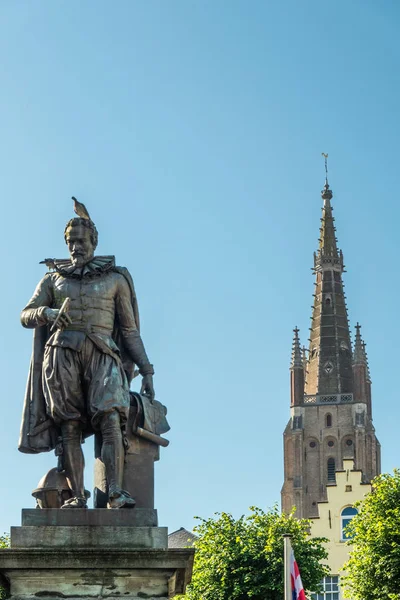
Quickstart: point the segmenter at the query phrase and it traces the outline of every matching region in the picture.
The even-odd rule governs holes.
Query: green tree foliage
[[[8,548],[10,545],[10,540],[8,535],[4,534],[3,536],[0,536],[0,552],[2,550],[1,549]],[[7,591],[5,588],[0,586],[0,600],[4,600],[8,596]]]
[[[284,554],[283,533],[292,535],[292,543],[305,590],[317,590],[323,577],[328,569],[319,562],[327,558],[327,554],[322,544],[324,540],[320,538],[310,538],[309,533],[309,521],[296,519],[291,515],[280,514],[277,507],[267,512],[252,506],[250,516],[243,516],[236,520],[228,513],[219,513],[213,518],[200,520],[200,524],[195,527],[195,533],[199,536],[195,543],[196,552],[193,577],[184,599],[189,600],[244,600],[250,598],[254,600],[282,600],[284,593]]]
[[[373,492],[355,505],[360,511],[351,521],[347,528],[347,532],[354,537],[351,541],[353,545],[349,560],[344,567],[349,574],[344,579],[346,595],[354,600],[363,600],[368,597],[377,600],[397,600],[400,596],[400,470],[395,470],[393,475],[385,474],[378,476],[373,483]]]

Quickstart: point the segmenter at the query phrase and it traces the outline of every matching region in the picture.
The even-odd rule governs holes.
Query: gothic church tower
[[[336,472],[343,470],[343,459],[354,459],[354,468],[361,471],[361,481],[368,484],[380,471],[380,445],[376,437],[372,421],[371,398],[371,383],[365,346],[361,336],[360,325],[356,325],[354,348],[352,346],[342,279],[344,268],[342,251],[338,249],[331,203],[332,193],[327,180],[322,192],[323,206],[318,250],[314,255],[315,290],[311,321],[308,358],[304,347],[300,346],[299,330],[295,328],[290,369],[291,390],[290,419],[284,433],[284,483],[281,494],[283,511],[288,512],[296,505],[296,516],[300,518],[318,517],[318,502],[327,502],[327,486],[336,484]]]

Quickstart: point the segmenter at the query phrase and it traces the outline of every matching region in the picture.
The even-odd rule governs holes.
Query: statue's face
[[[94,248],[92,243],[90,230],[87,227],[79,226],[68,228],[66,235],[66,241],[69,251],[72,263],[76,266],[82,266],[91,260],[94,254]]]

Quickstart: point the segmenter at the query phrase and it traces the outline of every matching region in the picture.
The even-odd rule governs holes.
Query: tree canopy
[[[348,573],[344,580],[346,595],[354,600],[363,600],[368,597],[377,600],[398,600],[400,592],[400,470],[395,470],[393,475],[385,474],[378,476],[373,483],[373,492],[355,505],[360,511],[351,521],[347,528],[348,533],[353,537],[351,541],[353,545],[349,560],[344,567]]]
[[[188,600],[242,600],[250,598],[254,600],[282,600],[284,593],[284,551],[283,534],[291,534],[292,544],[305,590],[318,590],[323,577],[328,573],[327,567],[320,563],[328,557],[321,538],[311,538],[309,534],[310,521],[295,519],[293,515],[282,515],[276,507],[267,512],[252,506],[250,515],[234,519],[232,515],[225,513],[217,513],[214,518],[201,519],[194,531],[199,536],[195,542],[196,554],[192,581],[184,598]]]
[[[8,548],[10,545],[10,540],[9,535],[5,534],[1,536],[0,537],[0,549]],[[4,600],[7,596],[7,592],[5,588],[1,586],[0,587],[0,600]]]

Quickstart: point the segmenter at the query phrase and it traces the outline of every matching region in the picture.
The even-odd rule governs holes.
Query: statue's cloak
[[[42,371],[45,347],[50,335],[50,327],[46,325],[35,328],[33,335],[33,347],[27,384],[24,403],[18,449],[24,453],[36,453],[49,451],[55,448],[60,433],[54,422],[47,413],[42,384]],[[117,316],[116,316],[112,338],[119,349],[122,362],[129,384],[135,374],[135,365],[125,348]],[[138,330],[140,331],[140,324],[137,299],[132,278],[128,270],[124,267],[113,266],[112,270],[124,276],[129,286],[131,293],[131,299],[134,316]],[[88,429],[83,436],[91,435],[93,431]]]

